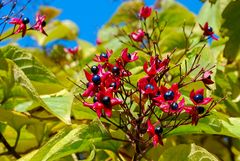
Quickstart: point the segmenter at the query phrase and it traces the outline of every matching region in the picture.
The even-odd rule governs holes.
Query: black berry
[[[105,53],[101,53],[100,56],[100,58],[104,58],[107,59],[108,57],[109,56]]]
[[[164,99],[167,100],[173,100],[174,98],[174,92],[172,90],[168,90],[164,95]]]
[[[93,74],[97,74],[99,70],[98,66],[94,65],[91,67],[91,71]]]
[[[107,106],[110,105],[111,101],[110,97],[106,96],[105,95],[102,99],[102,103]]]
[[[110,85],[110,87],[113,87],[113,89],[116,89],[117,84],[115,83],[117,82],[112,82]]]
[[[145,86],[145,90],[149,89],[154,90],[154,86],[150,84],[148,84]]]
[[[163,132],[163,128],[161,126],[157,126],[156,128],[155,126],[155,134],[159,135]]]
[[[98,101],[98,99],[96,95],[95,97],[94,95],[93,100],[94,103]]]
[[[119,75],[120,73],[120,69],[116,66],[115,65],[112,69],[112,73],[115,75]]]
[[[172,110],[177,110],[178,108],[178,104],[175,102],[170,105],[170,106]]]
[[[25,17],[23,19],[22,17],[22,21],[24,24],[28,24],[30,22],[29,18]]]
[[[42,27],[45,27],[46,25],[46,21],[44,21],[41,23]]]
[[[101,77],[98,75],[94,75],[92,78],[93,83],[97,85],[99,85],[101,82]]]
[[[127,55],[129,60],[131,60],[131,54],[127,53],[129,54]]]
[[[203,114],[205,110],[204,107],[200,106],[197,106],[196,109],[198,113],[199,114]]]
[[[213,32],[213,31],[212,27],[208,26],[208,30],[209,32]]]
[[[198,94],[194,96],[193,99],[196,103],[201,103],[203,100],[203,95],[199,94]]]

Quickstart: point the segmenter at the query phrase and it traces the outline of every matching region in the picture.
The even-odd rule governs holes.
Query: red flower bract
[[[156,133],[155,127],[153,126],[150,120],[148,120],[147,123],[148,128],[147,131],[149,135],[153,138],[153,144],[155,147],[158,143],[162,145],[163,145],[161,134],[162,133]],[[161,130],[160,132],[162,132]]]
[[[150,96],[155,96],[157,92],[158,89],[156,81],[155,82],[154,78],[146,77],[143,78],[138,81],[138,87],[141,91],[142,94],[150,94]]]
[[[74,55],[78,53],[79,47],[77,46],[73,48],[64,48],[64,51],[67,53]]]
[[[210,36],[212,39],[217,40],[218,40],[218,38],[214,36],[214,33],[212,27],[208,26],[208,22],[207,22],[203,25],[205,26],[203,26],[199,24],[201,29],[204,31],[203,34],[205,36]]]
[[[193,89],[190,93],[190,97],[191,101],[195,104],[193,105],[205,105],[209,103],[211,100],[212,102],[212,98],[209,97],[205,98],[204,97],[204,89],[202,89],[204,88],[200,89],[195,92],[194,91]]]
[[[95,110],[99,118],[101,117],[103,110],[106,115],[106,116],[111,117],[112,113],[112,107],[114,106],[122,103],[122,100],[113,97],[113,88],[109,88],[105,90],[103,87],[96,95],[97,101],[93,103],[89,103],[85,102],[83,103],[85,107],[86,106],[89,107]]]
[[[93,60],[97,62],[107,62],[112,54],[114,52],[112,50],[108,50],[107,48],[106,53],[101,53],[100,55],[96,55],[94,59]]]
[[[167,58],[162,61],[156,56],[157,57],[151,57],[150,60],[150,67],[148,67],[148,62],[145,62],[143,66],[143,68],[145,72],[146,73],[150,76],[152,77],[156,76],[156,74],[164,70],[168,66],[169,60],[168,58]]]
[[[131,39],[137,42],[141,42],[143,39],[145,35],[145,33],[142,29],[138,29],[137,32],[132,32],[130,35]]]
[[[37,13],[36,16],[36,22],[34,26],[32,28],[39,31],[45,35],[47,36],[47,34],[43,28],[46,26],[46,20],[45,22],[46,16],[40,15],[40,13]]]
[[[9,23],[11,23],[9,24],[19,25],[18,29],[16,30],[14,34],[18,34],[18,33],[22,32],[22,37],[24,37],[26,33],[27,27],[25,23],[23,23],[22,19],[16,18],[12,18]]]
[[[139,13],[139,17],[144,19],[148,18],[151,14],[152,10],[153,9],[147,6],[144,6],[140,9]]]
[[[160,94],[159,96],[154,98],[154,102],[155,101],[161,104],[165,102],[172,103],[177,101],[181,95],[181,94],[178,89],[178,84],[176,83],[174,83],[169,89],[164,86],[161,86],[159,92],[160,90]]]
[[[211,71],[207,71],[203,73],[201,80],[203,83],[207,85],[207,84],[211,84],[215,83],[211,80],[211,76],[213,72]]]
[[[126,49],[123,49],[121,54],[123,62],[126,64],[126,63],[136,61],[138,59],[137,52],[133,52],[132,54],[128,53],[128,48],[124,48]]]

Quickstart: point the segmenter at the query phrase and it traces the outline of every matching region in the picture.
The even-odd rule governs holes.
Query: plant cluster
[[[84,70],[87,82],[82,82],[86,87],[79,86],[85,90],[80,96],[84,106],[86,106],[95,111],[98,117],[103,117],[126,134],[127,142],[133,143],[136,149],[135,159],[139,159],[152,145],[163,144],[163,138],[171,131],[181,126],[189,124],[196,125],[201,118],[208,116],[213,107],[218,103],[204,93],[204,88],[193,89],[188,93],[188,97],[181,95],[185,88],[190,88],[190,84],[201,81],[207,87],[215,82],[211,81],[212,68],[215,66],[209,67],[203,67],[198,63],[201,56],[201,51],[197,54],[189,69],[185,68],[185,72],[182,74],[181,67],[182,65],[180,60],[176,63],[171,63],[174,52],[163,55],[159,55],[160,48],[156,42],[157,32],[153,29],[151,34],[147,28],[147,18],[151,16],[152,8],[148,7],[142,7],[139,12],[138,16],[142,27],[131,33],[129,36],[130,41],[124,43],[134,47],[137,50],[130,53],[128,48],[122,49],[120,56],[111,61],[110,58],[114,51],[108,49],[104,52],[98,55],[93,60],[98,63]],[[139,59],[138,50],[150,56],[141,67],[145,74],[140,77],[130,72],[128,65],[133,62],[135,62]],[[209,27],[207,22],[204,27],[200,26],[203,31],[203,36],[210,37],[217,40],[213,35],[212,28]],[[175,68],[179,69],[179,78],[173,81],[169,80],[170,74]],[[112,111],[118,113],[114,116],[120,118],[118,123],[111,121]],[[195,71],[195,78],[187,81],[188,76]],[[153,25],[156,26],[158,17],[155,15]],[[136,83],[132,80],[138,78]]]

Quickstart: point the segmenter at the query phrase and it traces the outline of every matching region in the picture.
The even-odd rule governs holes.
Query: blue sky
[[[70,19],[78,25],[80,31],[79,34],[79,38],[88,41],[94,45],[96,41],[96,36],[98,31],[111,17],[120,5],[124,0],[52,0],[48,1],[49,5],[60,9],[63,12],[56,18],[61,20]],[[190,10],[196,14],[198,13],[202,5],[201,0],[176,0],[185,6]],[[37,43],[32,41],[32,39],[26,37],[18,41],[22,46],[28,46],[37,45]],[[39,5],[37,0],[35,5],[30,3],[26,11],[25,15],[32,15],[29,13],[35,13]],[[147,6],[152,6],[156,0],[145,0]],[[64,43],[70,47],[75,46],[76,43],[71,42],[69,43]],[[0,45],[6,45],[8,41],[0,42]]]
[[[51,5],[56,7],[62,10],[62,11],[61,15],[57,18],[62,19],[70,19],[76,23],[79,27],[80,29],[79,38],[86,40],[94,44],[95,44],[96,37],[98,29],[107,22],[116,10],[119,5],[121,4],[122,0],[62,0],[60,1],[56,0],[51,3]],[[177,0],[191,10],[193,12],[197,14],[202,4],[199,0]],[[146,4],[150,6],[156,1],[154,0],[145,0]]]

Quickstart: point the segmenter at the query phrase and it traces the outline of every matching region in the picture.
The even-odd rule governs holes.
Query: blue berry
[[[94,95],[93,100],[94,103],[98,101],[98,99],[96,95],[95,97]]]
[[[100,56],[100,58],[104,58],[107,59],[108,57],[109,56],[105,53],[101,53]]]
[[[45,27],[46,25],[46,21],[44,21],[41,23],[42,27]]]
[[[194,96],[193,99],[196,103],[201,103],[203,100],[203,95],[199,94],[198,94]]]
[[[196,109],[198,113],[199,114],[203,114],[205,110],[204,107],[200,106],[197,106]]]
[[[113,89],[116,89],[117,84],[115,83],[117,82],[112,82],[110,85],[110,87],[113,87]]]
[[[22,17],[22,21],[24,24],[28,24],[30,22],[29,18],[25,17],[23,19]]]
[[[212,27],[208,26],[208,31],[211,32],[213,31]]]
[[[116,66],[115,65],[112,69],[112,73],[115,75],[119,75],[120,73],[120,69]]]
[[[111,100],[110,97],[106,96],[105,95],[102,99],[102,103],[107,106],[111,104]]]
[[[163,130],[164,129],[160,126],[156,126],[158,127],[155,127],[155,134],[159,135],[162,134]]]
[[[164,99],[167,100],[173,100],[174,98],[174,92],[172,90],[168,90],[164,95]]]
[[[129,54],[127,55],[129,60],[131,60],[131,54],[127,53]]]
[[[177,110],[178,108],[178,104],[175,102],[170,105],[170,106],[172,110]]]
[[[92,78],[93,83],[97,85],[99,85],[101,82],[101,77],[98,75],[94,75]]]
[[[97,74],[99,70],[98,66],[94,65],[91,67],[91,70],[93,74]]]
[[[148,84],[145,86],[145,90],[149,89],[154,90],[154,86],[150,84]]]

